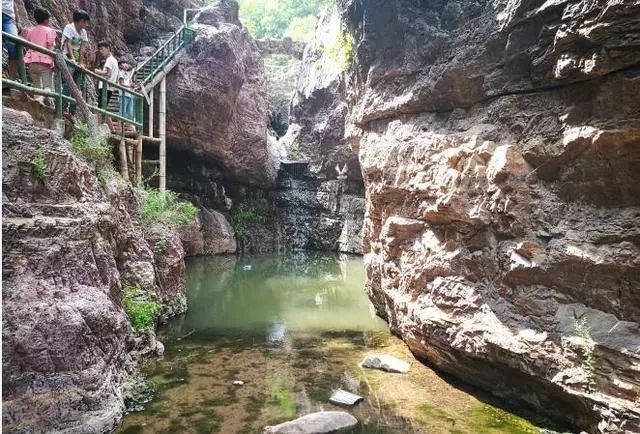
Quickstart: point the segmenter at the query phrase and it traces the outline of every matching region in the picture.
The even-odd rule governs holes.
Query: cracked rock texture
[[[589,432],[640,432],[640,56],[640,1],[555,0],[360,1],[340,0],[340,9],[356,42],[356,52],[346,96],[351,108],[345,132],[350,145],[359,151],[367,198],[363,240],[367,276],[366,289],[377,310],[417,355],[445,371],[516,403]]]
[[[43,432],[100,433],[110,431],[120,420],[124,408],[122,384],[126,376],[134,371],[137,362],[132,352],[139,349],[127,315],[121,307],[122,286],[138,284],[144,289],[155,291],[161,301],[177,312],[184,296],[184,265],[182,248],[178,236],[165,229],[161,232],[166,239],[166,251],[155,255],[143,233],[137,216],[135,196],[129,186],[117,178],[108,179],[103,186],[95,176],[96,169],[74,155],[68,142],[51,131],[35,126],[29,114],[4,108],[3,117],[3,223],[2,359],[3,375],[3,430],[7,432]],[[40,180],[34,175],[33,160],[39,152],[44,160],[44,177]]]

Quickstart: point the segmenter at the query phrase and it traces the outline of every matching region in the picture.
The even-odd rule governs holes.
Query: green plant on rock
[[[70,140],[73,150],[79,155],[88,160],[100,165],[110,165],[112,162],[112,153],[105,133],[101,130],[96,134],[92,134],[87,124],[83,123],[76,123],[74,133]]]
[[[261,210],[253,208],[248,210],[243,209],[237,210],[231,215],[231,225],[237,238],[243,239],[248,235],[248,231],[247,224],[255,222],[265,222],[266,216]]]
[[[168,190],[163,193],[155,189],[142,189],[139,204],[139,212],[143,221],[147,223],[161,222],[173,226],[179,226],[186,225],[192,222],[198,210],[191,202],[180,199],[177,193]]]
[[[123,293],[122,304],[125,311],[129,317],[133,329],[137,331],[145,330],[153,325],[155,320],[156,315],[159,309],[159,304],[155,298],[155,294],[149,291],[145,291],[137,284],[125,287]]]
[[[289,149],[289,154],[290,158],[297,160],[299,160],[304,159],[304,155],[301,149],[300,143],[299,142],[297,138],[293,140]]]
[[[354,46],[354,40],[350,33],[338,33],[333,41],[329,44],[322,47],[323,51],[331,61],[338,65],[342,71],[348,70],[353,60]]]
[[[44,154],[42,150],[38,150],[35,154],[31,162],[32,170],[33,174],[40,183],[44,184],[45,173],[46,169],[45,163]]]
[[[157,257],[161,256],[166,250],[167,248],[167,243],[165,238],[160,238],[162,239],[157,240],[154,245],[154,255]]]
[[[594,344],[590,334],[590,329],[588,325],[586,315],[578,319],[575,320],[575,334],[584,341],[585,349],[585,358],[583,362],[583,368],[587,376],[587,392],[592,392],[596,389],[595,372],[595,367]]]

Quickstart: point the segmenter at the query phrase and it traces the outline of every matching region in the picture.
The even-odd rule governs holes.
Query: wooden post
[[[84,99],[80,90],[74,81],[72,75],[67,67],[65,59],[61,51],[57,51],[54,59],[55,61],[56,69],[60,71],[63,79],[69,89],[71,96],[75,99],[80,119],[86,123],[89,127],[92,135],[98,134],[98,125],[94,115],[90,111]]]
[[[143,147],[143,135],[141,131],[137,137],[136,161],[136,183],[139,187],[142,186],[142,169]]]
[[[163,77],[160,83],[159,116],[159,136],[160,140],[159,151],[159,189],[161,193],[164,193],[166,189],[166,77]]]
[[[120,171],[123,178],[127,181],[129,181],[128,166],[126,150],[126,146],[125,141],[123,136],[119,143],[120,166]]]
[[[154,89],[152,88],[149,93],[149,98],[148,131],[148,136],[150,137],[154,137]]]

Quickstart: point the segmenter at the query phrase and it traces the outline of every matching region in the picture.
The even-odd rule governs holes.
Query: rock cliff
[[[427,2],[416,0],[369,1],[339,0],[340,7],[357,47],[347,90],[350,113],[345,133],[351,146],[358,149],[367,195],[364,240],[367,278],[366,289],[379,312],[417,356],[454,375],[519,404],[591,432],[640,432],[640,261],[640,67],[640,1],[519,1],[460,0]]]
[[[288,249],[311,249],[361,253],[361,231],[364,212],[364,201],[362,181],[357,155],[349,149],[344,139],[344,122],[348,109],[344,97],[344,65],[339,58],[339,41],[342,35],[342,21],[337,7],[333,6],[323,13],[319,20],[314,37],[305,49],[294,93],[290,104],[289,127],[287,133],[281,140],[289,150],[288,162],[282,164],[274,200],[277,212],[274,232],[278,238],[278,244]]]
[[[122,292],[126,286],[139,285],[142,289],[154,292],[165,307],[161,315],[166,317],[184,310],[184,254],[177,234],[159,228],[145,239],[137,214],[136,201],[132,188],[116,177],[110,178],[74,155],[68,142],[51,131],[35,126],[29,114],[5,109],[3,115],[3,331],[2,354],[3,378],[3,429],[12,432],[54,432],[100,433],[111,430],[119,420],[124,409],[122,382],[137,367],[132,351],[139,350],[140,338],[134,334],[121,302]],[[156,239],[164,239],[165,250],[154,254],[153,247]]]
[[[269,188],[275,185],[278,162],[267,141],[267,130],[268,110],[264,85],[264,66],[256,43],[238,19],[238,4],[234,1],[222,1],[201,13],[196,25],[197,37],[181,57],[178,65],[168,78],[167,91],[169,119],[167,125],[168,148],[173,152],[181,152],[185,158],[207,162],[208,172],[205,176],[224,179],[243,184]],[[175,158],[172,163],[181,165],[180,158]]]

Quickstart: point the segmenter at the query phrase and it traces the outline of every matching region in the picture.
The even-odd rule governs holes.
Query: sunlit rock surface
[[[185,157],[206,161],[211,168],[211,175],[247,185],[253,185],[270,188],[275,185],[278,161],[267,140],[267,108],[264,68],[260,53],[254,40],[238,19],[238,4],[233,1],[223,1],[202,12],[195,27],[197,36],[180,57],[178,64],[167,80],[168,111],[170,115],[167,125],[167,140],[171,151],[184,151]],[[184,164],[178,159],[174,159],[174,164]]]
[[[356,56],[347,89],[351,111],[346,130],[350,145],[358,150],[367,193],[364,245],[367,274],[366,289],[378,310],[416,354],[448,372],[506,398],[537,408],[539,412],[593,432],[640,432],[640,328],[640,248],[640,75],[640,1],[537,1],[361,2],[346,0],[338,2],[356,40]]]

